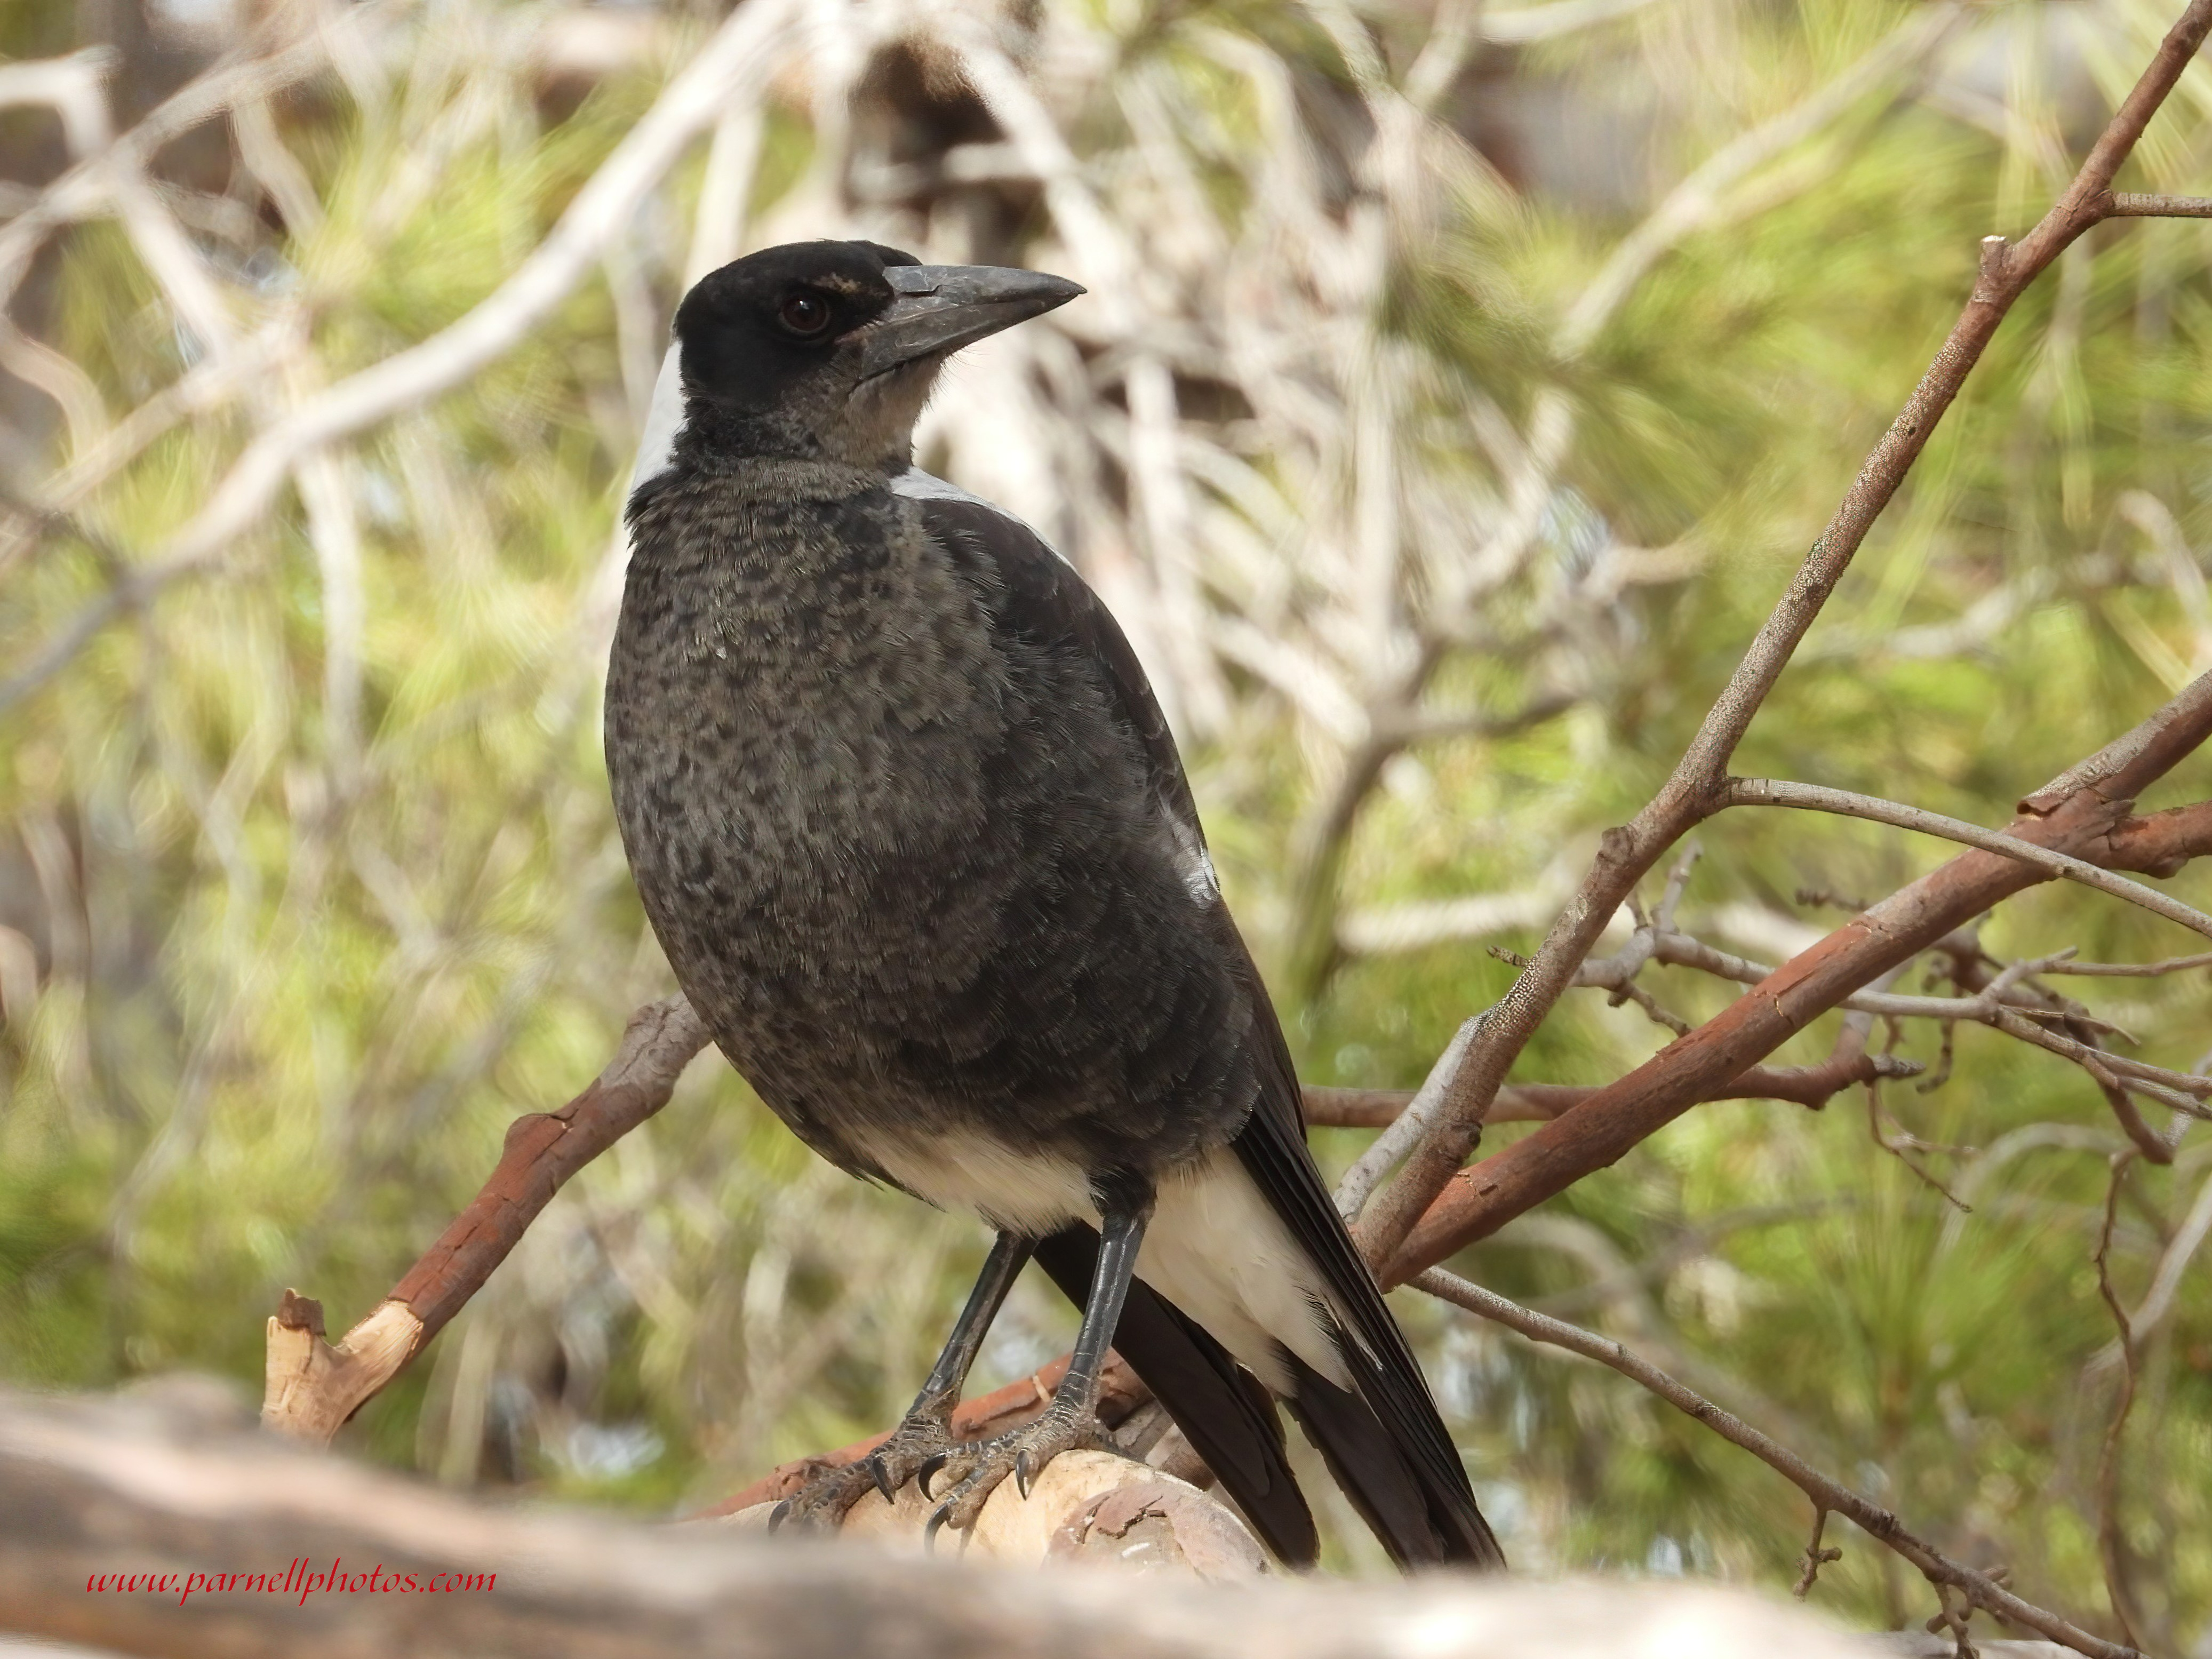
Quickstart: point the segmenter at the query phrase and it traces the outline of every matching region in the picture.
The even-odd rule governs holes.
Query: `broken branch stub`
[[[526,1115],[509,1127],[501,1162],[477,1195],[376,1308],[334,1346],[325,1340],[321,1305],[289,1289],[269,1323],[263,1425],[290,1437],[325,1445],[352,1413],[382,1389],[477,1292],[562,1185],[579,1170],[666,1103],[684,1068],[707,1043],[706,1029],[680,995],[645,1006],[631,1017],[615,1058],[588,1088],[555,1112]]]

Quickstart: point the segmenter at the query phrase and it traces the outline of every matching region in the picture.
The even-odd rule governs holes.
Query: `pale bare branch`
[[[2070,855],[1942,814],[1848,791],[1776,780],[1732,778],[1725,785],[1725,799],[1729,805],[1778,806],[1832,813],[1919,831],[2014,859],[2135,904],[2211,938],[2212,917],[2166,894]]]

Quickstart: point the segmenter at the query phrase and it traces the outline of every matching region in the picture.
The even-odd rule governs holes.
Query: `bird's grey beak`
[[[878,318],[859,332],[863,376],[874,376],[925,356],[946,353],[1052,309],[1085,292],[1080,285],[1054,276],[1024,270],[984,266],[890,266],[884,274],[897,297]]]

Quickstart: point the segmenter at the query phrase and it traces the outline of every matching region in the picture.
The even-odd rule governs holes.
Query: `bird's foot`
[[[1093,1412],[1066,1410],[1057,1402],[1029,1424],[990,1441],[955,1445],[933,1459],[920,1471],[919,1480],[924,1498],[933,1497],[933,1486],[951,1483],[926,1525],[925,1541],[933,1547],[939,1531],[946,1528],[964,1534],[972,1527],[994,1491],[1010,1476],[1024,1498],[1047,1464],[1062,1451],[1079,1449],[1116,1449]]]
[[[939,1462],[952,1445],[948,1422],[944,1417],[919,1412],[909,1415],[877,1449],[854,1462],[823,1471],[799,1492],[780,1503],[769,1516],[769,1528],[773,1533],[787,1526],[800,1531],[834,1532],[852,1507],[872,1492],[879,1492],[887,1503],[895,1503],[896,1492],[925,1468]]]

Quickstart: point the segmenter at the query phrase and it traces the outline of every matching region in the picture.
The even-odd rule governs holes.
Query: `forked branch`
[[[1370,1261],[1401,1276],[1440,1258],[1433,1252],[1449,1238],[1469,1237],[1463,1225],[1423,1221],[1474,1148],[1486,1108],[1523,1048],[1570,984],[1614,912],[1671,845],[1723,803],[1728,764],[1753,718],[2018,296],[2066,246],[2115,210],[2114,177],[2212,29],[2212,0],[2191,0],[2059,199],[2016,246],[1994,237],[1984,241],[1978,279],[1958,321],[1906,403],[1880,441],[1743,658],[1668,781],[1628,826],[1607,831],[1595,864],[1528,968],[1494,1009],[1449,1083],[1438,1122],[1362,1222],[1361,1242]],[[1516,1192],[1514,1207],[1522,1208],[1615,1158],[1673,1113],[1618,1117],[1588,1146],[1595,1162],[1571,1158],[1553,1163],[1546,1179]],[[1697,1066],[1699,1089],[1770,1053],[1772,1047],[1732,1041],[1710,1069]],[[1869,970],[1833,994],[1848,994],[1910,953],[1878,949]],[[1791,1013],[1775,1026],[1778,1041],[1811,1016],[1792,987]],[[1590,1102],[1570,1116],[1613,1120],[1615,1102]],[[2033,836],[2042,844],[2083,855],[2048,835]],[[1545,1157],[1560,1144],[1523,1153],[1524,1163]],[[1418,1224],[1425,1236],[1419,1249],[1408,1249]],[[2044,808],[2046,830],[2057,814]],[[1547,1131],[1515,1147],[1521,1153]]]
[[[2060,200],[2018,246],[1985,243],[1981,276],[1959,321],[1905,407],[1861,469],[1858,477],[1745,656],[1668,783],[1628,827],[1608,831],[1597,861],[1530,964],[1497,1006],[1449,1085],[1445,1109],[1433,1130],[1362,1224],[1362,1245],[1378,1265],[1394,1258],[1474,1146],[1483,1115],[1516,1057],[1569,985],[1612,915],[1669,846],[1719,805],[1729,758],[1800,641],[1847,568],[1871,525],[1893,496],[2015,299],[2060,251],[2111,210],[2112,178],[2212,27],[2212,0],[2192,0]]]

